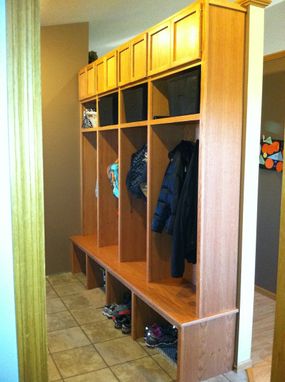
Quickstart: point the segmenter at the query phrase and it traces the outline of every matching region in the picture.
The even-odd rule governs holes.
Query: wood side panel
[[[184,326],[179,330],[178,355],[178,382],[196,382],[206,380],[229,371],[233,369],[234,355],[235,331],[236,315],[234,314],[207,321],[193,326]]]
[[[107,170],[108,166],[118,159],[118,130],[110,130],[108,131],[99,131],[98,134],[98,179],[99,192],[98,201],[98,243],[99,247],[113,245],[118,243],[118,199],[113,194],[112,187],[107,175]]]
[[[84,69],[80,71],[78,75],[79,85],[79,98],[80,100],[85,98],[87,95],[87,75],[86,68],[84,68]]]
[[[97,173],[97,143],[96,132],[93,132],[82,135],[82,184],[83,206],[83,234],[96,234],[97,228],[97,201],[95,189],[96,189]]]
[[[72,245],[71,258],[72,272],[73,274],[83,272],[85,275],[86,273],[86,254],[82,251],[75,245],[74,244]]]
[[[236,308],[237,271],[239,215],[241,156],[243,97],[244,41],[245,19],[244,13],[225,8],[210,6],[209,11],[207,41],[205,47],[205,63],[202,67],[202,85],[200,145],[199,174],[198,245],[198,275],[199,315],[202,316]]]
[[[130,292],[128,288],[117,279],[110,273],[106,270],[106,303],[109,304],[115,303],[119,304],[123,302],[124,301],[124,297],[126,293]]]
[[[131,158],[132,154],[142,147],[147,141],[147,131],[146,127],[139,127],[130,129],[120,130],[119,135],[120,139],[119,140],[120,184],[119,215],[119,255],[121,261],[145,260],[146,256],[146,201],[143,199],[138,199],[131,194],[127,189],[126,182],[127,174],[130,168]]]
[[[86,256],[86,271],[87,285],[87,289],[100,288],[104,286],[103,273],[102,268],[100,268],[98,264],[92,260],[89,256]]]

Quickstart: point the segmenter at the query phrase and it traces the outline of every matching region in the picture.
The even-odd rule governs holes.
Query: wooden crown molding
[[[248,7],[248,6],[252,5],[264,8],[271,4],[272,1],[270,0],[238,0],[237,3],[242,6],[244,7]]]
[[[275,53],[269,54],[264,56],[264,60],[265,62],[270,61],[272,61],[276,59],[284,58],[285,56],[285,50],[281,51]]]

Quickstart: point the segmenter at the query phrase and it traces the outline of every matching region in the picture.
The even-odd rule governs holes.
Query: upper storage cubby
[[[98,102],[99,116],[99,127],[118,124],[118,92],[99,98]]]
[[[122,91],[121,116],[121,123],[127,123],[147,120],[148,114],[147,116],[148,104],[148,85],[149,84],[145,83],[140,85],[126,89]]]
[[[92,129],[97,128],[98,124],[97,109],[97,101],[95,100],[91,100],[85,102],[81,104],[81,128],[82,128],[84,132],[88,129],[89,132],[91,128]]]
[[[193,114],[199,114],[200,110],[200,76],[201,71],[200,66],[198,66],[178,73],[152,82],[152,113],[151,118],[155,119]]]

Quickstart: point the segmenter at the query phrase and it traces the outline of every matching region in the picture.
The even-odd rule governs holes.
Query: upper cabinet
[[[171,49],[171,25],[170,21],[166,21],[157,25],[153,28],[149,30],[149,39],[148,64],[148,71],[150,75],[169,69],[170,65]]]
[[[147,33],[145,33],[138,36],[130,42],[131,48],[131,79],[132,81],[136,81],[145,78],[147,75]]]
[[[105,87],[106,91],[109,90],[113,89],[117,87],[117,51],[115,50],[105,55],[105,64],[106,70],[105,74],[106,76],[106,80]]]
[[[95,65],[96,64],[92,63],[87,66],[87,97],[93,96],[95,93]]]
[[[81,69],[78,74],[79,90],[79,98],[80,100],[86,98],[87,96],[87,71],[86,67],[85,67]]]
[[[130,82],[131,80],[131,52],[130,43],[128,43],[118,48],[118,57],[117,55],[118,61],[118,85],[121,86],[126,84]]]
[[[186,8],[134,38],[111,52],[98,59],[93,63],[80,70],[79,75],[79,98],[82,99],[113,90],[119,86],[124,86],[142,80],[148,76],[153,76],[165,71],[170,70],[180,65],[189,64],[201,59],[202,55],[202,13],[201,9],[202,5],[199,3]]]
[[[190,7],[173,17],[171,21],[171,33],[172,37],[171,48],[171,65],[174,66],[186,63],[187,62],[193,61],[201,58],[201,15],[200,4]]]

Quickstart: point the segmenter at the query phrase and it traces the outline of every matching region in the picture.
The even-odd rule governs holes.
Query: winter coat
[[[173,233],[173,243],[171,263],[171,272],[173,277],[182,277],[184,272],[185,264],[185,260],[192,263],[196,264],[197,236],[197,213],[198,191],[198,165],[199,143],[197,140],[186,175],[177,207]]]
[[[173,230],[177,207],[186,174],[186,171],[188,167],[195,147],[195,143],[188,141],[181,141],[169,154],[170,161],[165,173],[159,195],[158,201],[152,221],[152,230],[161,233],[164,229],[167,233],[172,234]]]
[[[126,182],[127,189],[137,198],[146,199],[146,193],[147,171],[147,145],[145,144],[136,152],[132,155],[130,168],[127,175]]]

